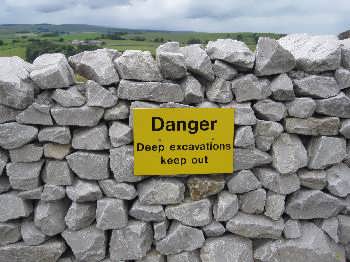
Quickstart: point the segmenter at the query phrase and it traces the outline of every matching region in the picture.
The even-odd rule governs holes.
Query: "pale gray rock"
[[[202,229],[206,237],[215,237],[222,236],[226,231],[225,227],[219,222],[215,221],[212,221],[211,223],[203,227]]]
[[[252,69],[254,65],[255,58],[254,54],[248,47],[245,43],[240,41],[229,39],[218,39],[215,41],[209,41],[206,48],[206,51],[212,60],[221,60],[233,65],[239,69],[244,70]]]
[[[132,130],[128,125],[118,121],[114,121],[109,128],[109,136],[111,144],[114,147],[118,147],[132,143],[133,139],[133,134]]]
[[[35,144],[28,144],[16,149],[9,150],[11,162],[35,162],[40,160],[43,154],[43,147],[39,145]],[[0,163],[1,161],[3,159],[5,159],[0,151]],[[0,174],[2,169],[0,164]]]
[[[316,111],[317,113],[329,116],[334,116],[344,118],[350,118],[350,97],[341,92],[337,96],[325,99],[321,99],[316,101]]]
[[[210,238],[206,240],[203,247],[201,248],[200,253],[201,260],[204,262],[216,262],[214,261],[221,262],[253,262],[253,248],[252,241],[248,239],[238,236],[228,235],[223,237],[215,238]]]
[[[146,254],[146,256],[140,259],[136,260],[136,262],[165,262],[165,256],[161,254],[157,251],[156,250],[152,250]]]
[[[234,101],[226,105],[223,105],[222,108],[234,108],[234,124],[237,125],[255,125],[257,121],[255,114],[251,106],[251,103],[238,103]]]
[[[47,127],[40,130],[38,134],[38,138],[39,142],[51,142],[61,144],[69,144],[71,140],[71,136],[70,129],[67,127],[62,127],[57,126],[53,127]]]
[[[254,170],[256,175],[259,179],[262,185],[266,188],[276,193],[286,195],[294,192],[300,189],[300,182],[298,177],[295,173],[289,174],[281,174],[279,173],[275,170],[271,168],[258,168]]]
[[[123,79],[145,81],[160,81],[162,78],[161,74],[156,62],[149,51],[127,50],[120,56],[113,60],[116,67],[120,77]]]
[[[257,44],[256,48],[255,70],[255,74],[259,76],[273,75],[287,72],[291,70],[295,67],[296,63],[294,57],[289,51],[285,49],[279,44],[277,40],[264,37],[260,37]]]
[[[54,100],[59,104],[64,107],[79,107],[85,104],[86,100],[86,99],[79,91],[76,85],[67,89],[56,89],[53,93],[51,97]]]
[[[302,135],[309,135],[313,136],[326,135],[332,136],[333,135],[337,135],[339,130],[340,122],[339,118],[335,117],[325,117],[321,118],[311,117],[306,119],[294,118],[285,118],[285,128],[288,133],[292,133]]]
[[[6,192],[8,192],[11,188],[10,181],[9,183],[9,178],[6,176],[0,176],[0,194]]]
[[[170,82],[141,82],[125,80],[121,80],[118,90],[118,96],[120,99],[131,100],[142,100],[158,102],[180,102],[184,100],[184,91],[179,84],[174,83]]]
[[[82,203],[83,202],[88,202],[95,201],[102,198],[102,193],[98,185],[95,181],[89,181],[77,179],[75,179],[75,180],[71,186],[67,186],[66,189],[66,193],[69,198],[73,201]]]
[[[333,217],[331,218],[325,219],[321,221],[320,225],[319,225],[322,230],[332,239],[337,243],[339,242],[338,231],[339,226],[338,219],[337,217]]]
[[[165,79],[169,79],[173,80],[180,79],[186,76],[187,67],[186,66],[185,59],[184,55],[180,53],[180,50],[179,43],[177,43],[177,46],[172,50],[165,48],[163,48],[161,44],[156,50],[156,60],[162,74]]]
[[[300,184],[305,187],[312,189],[321,190],[327,186],[327,173],[323,170],[314,170],[302,169],[298,171],[298,176],[300,180]]]
[[[250,147],[254,147],[255,143],[255,140],[252,128],[250,127],[252,126],[240,126],[242,127],[238,127],[235,131],[235,135],[234,146],[237,147],[247,148]]]
[[[65,196],[65,187],[61,186],[53,185],[46,184],[45,186],[44,184],[43,190],[41,196],[41,200],[46,201],[54,201],[63,199]]]
[[[330,36],[326,35],[322,36],[313,36],[305,34],[290,34],[278,40],[279,44],[284,48],[292,53],[292,54],[296,60],[296,68],[308,72],[320,72],[334,70],[340,67],[341,57],[341,47],[339,42],[336,36]]]
[[[340,89],[344,89],[350,87],[350,71],[346,69],[342,68],[340,68],[335,71],[335,75],[334,76],[340,88]]]
[[[199,108],[219,108],[219,106],[215,103],[208,101],[203,101],[203,102],[197,105],[196,107]]]
[[[166,236],[168,227],[169,225],[169,221],[165,219],[164,221],[156,222],[153,223],[153,225],[154,237],[153,237],[155,241],[162,239]]]
[[[49,126],[53,125],[53,122],[50,113],[50,106],[42,104],[34,103],[31,105],[23,111],[16,116],[16,121],[19,123],[23,124],[44,125]]]
[[[173,102],[165,102],[167,103],[162,103],[158,106],[161,108],[192,108],[194,107],[186,104]]]
[[[341,126],[339,131],[345,138],[350,139],[350,119],[345,119],[347,120],[342,121]]]
[[[29,246],[37,246],[45,242],[48,238],[46,235],[37,228],[32,220],[26,219],[28,220],[23,221],[22,225],[21,226],[20,233],[22,237],[25,244]]]
[[[36,138],[38,133],[38,129],[34,127],[26,125],[15,123],[17,122],[10,122],[12,123],[8,123],[0,124],[0,146],[4,149],[13,149],[21,147],[26,144],[30,142]]]
[[[265,210],[264,215],[274,220],[279,220],[281,217],[284,211],[285,207],[285,195],[277,194],[271,191],[270,190],[267,194],[265,206]]]
[[[104,120],[109,121],[113,120],[117,120],[128,119],[129,115],[129,103],[126,101],[122,100],[118,100],[117,104],[114,106],[105,110],[104,115]]]
[[[126,227],[116,230],[112,231],[111,239],[109,245],[110,254],[114,261],[125,260],[133,260],[140,259],[145,256],[150,249],[151,249],[153,232],[151,225],[143,221],[139,221],[131,220]]]
[[[238,73],[236,69],[229,64],[220,60],[215,60],[214,64],[213,65],[213,70],[216,77],[224,79],[229,81],[234,79]]]
[[[108,154],[102,153],[94,153],[78,151],[71,154],[66,157],[69,166],[77,176],[83,179],[94,180],[100,180],[105,179],[109,177],[109,168],[108,170],[109,159]]]
[[[182,181],[176,178],[151,178],[137,184],[137,190],[139,197],[140,202],[144,204],[155,205],[164,205],[181,203],[184,199],[185,186]]]
[[[335,79],[333,77],[312,75],[305,78],[298,80],[294,80],[296,94],[297,94],[301,96],[308,96],[316,98],[327,98],[335,96],[340,92],[340,88],[337,83]]]
[[[166,218],[164,210],[162,206],[160,205],[147,205],[143,204],[138,200],[136,200],[132,205],[129,211],[129,215],[138,220],[149,222],[153,221],[157,222],[164,221]]]
[[[44,153],[44,157],[59,160],[63,160],[71,151],[71,145],[69,144],[64,145],[51,143],[45,143],[43,149]]]
[[[205,241],[205,239],[202,231],[198,229],[191,227],[183,225],[178,222],[173,222],[166,237],[156,242],[156,249],[162,254],[167,255],[176,254],[185,251],[192,251],[202,247]]]
[[[258,100],[265,99],[271,95],[272,93],[270,89],[270,82],[266,79],[258,79],[255,75],[251,74],[249,74],[240,77],[232,81],[232,89],[235,96],[237,102],[243,102],[253,100]]]
[[[280,123],[271,121],[259,120],[258,120],[254,130],[255,140],[256,147],[264,152],[270,150],[271,147],[276,138],[282,133],[284,129],[282,125]]]
[[[230,82],[220,78],[217,78],[215,81],[210,84],[206,90],[206,95],[209,101],[221,103],[228,103],[232,101],[233,97],[233,96],[231,88],[231,84]]]
[[[68,228],[72,230],[79,230],[87,227],[91,225],[95,219],[96,215],[96,203],[94,202],[84,203],[80,203],[72,202],[71,206],[69,208],[65,217],[65,222]]]
[[[184,98],[183,102],[186,104],[197,104],[203,102],[204,98],[204,89],[199,81],[194,77],[190,75],[187,75],[180,83],[181,86],[184,91]]]
[[[71,185],[73,182],[73,174],[71,170],[70,170],[66,161],[54,160],[46,160],[45,166],[44,166],[42,174],[42,178],[45,183],[55,185]]]
[[[119,229],[125,227],[128,223],[128,212],[125,200],[110,198],[104,198],[97,201],[96,217],[97,227],[102,230]]]
[[[40,186],[40,173],[42,168],[43,162],[44,161],[38,161],[40,162],[22,163],[12,163],[7,164],[6,168],[6,172],[9,178],[10,183],[12,188],[14,189],[21,190],[31,190],[36,188]]]
[[[345,39],[341,41],[340,42],[342,46],[341,50],[342,58],[342,64],[345,68],[349,69],[350,67],[350,41],[347,39]]]
[[[101,124],[94,127],[88,128],[79,128],[74,130],[73,132],[72,147],[76,149],[87,150],[102,150],[109,149],[110,147],[110,143],[108,137],[108,130],[106,125],[105,124]]]
[[[326,171],[327,173],[327,188],[330,193],[336,196],[342,197],[346,197],[350,192],[350,169],[346,164],[340,163],[330,168]]]
[[[292,81],[288,76],[286,73],[277,76],[271,81],[270,88],[272,92],[272,96],[275,100],[280,101],[289,101],[294,99],[295,95]]]
[[[186,200],[182,203],[177,205],[167,206],[165,209],[165,213],[168,219],[174,219],[180,222],[185,225],[197,227],[202,226],[208,225],[212,220],[212,202],[208,199],[201,199],[203,200],[194,201],[190,200]]]
[[[103,115],[104,111],[102,108],[94,107],[90,107],[85,105],[81,107],[66,108],[57,106],[51,109],[51,114],[54,119],[58,125],[73,126],[94,126],[98,124]]]
[[[107,180],[102,180],[98,181],[100,187],[104,194],[108,197],[116,198],[119,199],[130,200],[134,199],[137,195],[137,192],[134,185],[126,183],[118,183],[113,179],[105,179]]]
[[[172,42],[167,42],[163,44],[159,45],[156,51],[159,52],[165,52],[180,53],[180,46],[179,42],[171,41]]]
[[[279,121],[285,117],[287,112],[285,105],[283,103],[277,102],[274,101],[269,99],[264,99],[266,100],[257,101],[259,102],[255,103],[253,107],[255,111],[258,118],[265,120],[272,121]]]
[[[7,262],[11,261],[16,262],[38,262],[57,261],[61,256],[65,252],[66,248],[65,242],[62,240],[55,239],[46,242],[41,245],[33,246],[27,246],[24,242],[20,242],[2,247],[0,247],[0,262]]]
[[[275,221],[262,215],[256,215],[241,213],[240,211],[237,215],[227,222],[226,227],[227,230],[237,235],[249,238],[259,238],[280,239],[284,226],[283,218],[277,221]]]
[[[51,54],[44,54],[36,58],[33,62],[34,70],[30,72],[30,77],[35,83],[38,86],[42,89],[52,89],[68,87],[74,83],[74,73],[71,67],[70,67],[66,58],[63,54],[57,53]]]
[[[92,225],[92,226],[82,229],[78,231],[67,230],[62,233],[62,237],[63,237],[67,244],[71,249],[75,257],[78,261],[95,262],[100,261],[105,258],[106,254],[106,250],[107,242],[106,232],[99,229]]]
[[[260,214],[264,212],[265,205],[266,199],[266,191],[261,188],[256,190],[245,193],[239,196],[239,202],[240,210],[248,214]]]
[[[23,198],[21,199],[34,200],[39,200],[41,199],[41,195],[43,188],[42,186],[31,190],[23,191],[18,192],[18,197]]]
[[[261,185],[260,181],[259,181],[251,170],[243,170],[238,172],[234,172],[232,176],[228,178],[227,187],[230,193],[234,194],[238,193],[239,194],[248,192],[256,189],[260,187],[261,187]]]
[[[176,254],[168,255],[167,258],[167,262],[201,262],[200,256],[198,250],[193,250],[195,251],[187,251]]]
[[[194,45],[190,45],[183,47],[180,48],[180,52],[184,55],[185,59],[185,63],[187,67],[187,70],[207,80],[211,81],[215,79],[214,73],[210,59],[206,52],[202,49],[200,45],[196,44]]]
[[[237,195],[230,193],[226,191],[221,191],[218,195],[213,207],[213,211],[214,219],[217,221],[227,221],[231,219],[232,217],[236,215],[239,209],[239,203]],[[240,171],[243,172],[245,171]]]
[[[118,51],[104,48],[91,51],[85,51],[81,53],[75,55],[68,58],[70,64],[75,71],[77,73],[87,79],[92,80],[102,85],[110,85],[119,82],[119,77],[112,60],[121,55]]]
[[[23,111],[15,109],[0,104],[0,124],[8,122],[11,122],[16,121],[16,116]]]
[[[223,176],[221,175],[217,175],[213,176],[201,176],[203,175],[195,176],[190,176],[187,181],[187,184],[186,182],[188,188],[189,194],[192,200],[199,200],[210,196],[215,195],[223,190],[225,186],[225,180]]]
[[[235,157],[234,169],[237,170],[250,169],[259,166],[271,163],[272,159],[270,155],[255,148],[250,149],[237,148],[235,151],[234,157]]]
[[[296,98],[292,101],[287,103],[286,105],[289,116],[293,117],[302,118],[307,118],[312,116],[316,109],[316,103],[312,98],[302,97],[300,98]]]
[[[45,235],[49,236],[53,236],[58,234],[64,231],[66,227],[65,222],[65,216],[69,206],[68,201],[64,200],[55,201],[47,202],[40,200],[35,208],[34,215],[34,220],[35,226],[39,228]]]
[[[17,242],[21,239],[20,224],[15,222],[9,222],[5,223],[0,223],[0,247],[3,246]]]
[[[345,215],[339,215],[338,217],[339,227],[338,232],[340,243],[343,243],[341,244],[345,245],[350,243],[350,217]]]
[[[296,219],[307,219],[324,218],[328,218],[337,215],[344,207],[343,203],[337,198],[318,190],[311,190],[301,189],[291,195],[286,204],[286,212],[291,218]]]
[[[307,152],[299,137],[295,135],[286,133],[282,133],[275,141],[272,146],[272,164],[275,169],[279,172],[283,174],[292,173],[303,167],[307,166],[308,162],[308,157]]]
[[[308,168],[313,169],[322,169],[330,165],[340,163],[346,156],[346,141],[344,138],[334,137],[320,136],[322,137],[316,137],[312,138],[310,142],[308,147],[308,151],[309,159]]]
[[[283,234],[286,239],[294,239],[299,238],[302,236],[301,227],[299,220],[288,219],[285,223],[285,228],[284,226]]]
[[[87,100],[87,106],[96,107],[109,108],[116,105],[118,99],[117,96],[107,89],[103,87],[99,84],[91,80],[88,80],[85,84]]]

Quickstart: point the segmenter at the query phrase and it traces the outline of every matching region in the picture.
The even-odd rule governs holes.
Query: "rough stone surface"
[[[221,223],[216,221],[212,221],[211,223],[203,227],[202,229],[206,237],[216,237],[221,236],[225,233],[226,229],[225,228]]]
[[[256,189],[262,186],[261,185],[261,184],[252,171],[248,170],[241,170],[243,171],[236,172],[228,179],[227,186],[229,192],[235,194],[235,193],[239,193],[239,194],[248,192]]]
[[[72,143],[72,147],[76,149],[87,150],[102,150],[109,149],[110,147],[110,143],[108,137],[108,130],[106,125],[101,124],[97,126],[90,128],[79,128],[74,130],[73,135]]]
[[[204,89],[199,81],[194,77],[190,75],[188,75],[183,79],[180,84],[182,88],[184,91],[184,98],[183,102],[186,104],[190,104],[199,103],[203,102],[204,98]]]
[[[68,228],[72,230],[79,230],[87,227],[91,225],[95,219],[96,215],[96,204],[91,202],[92,203],[80,203],[72,202],[71,206],[69,208],[65,217],[65,222]]]
[[[243,76],[236,79],[232,81],[232,89],[235,96],[237,102],[243,102],[253,100],[257,100],[264,99],[270,96],[271,95],[271,91],[269,86],[270,82],[266,79],[259,79],[255,76],[253,74],[250,74]]]
[[[15,219],[23,217],[27,217],[32,213],[33,209],[32,203],[19,197],[18,196],[16,192],[12,191],[7,193],[0,194],[0,222],[5,222],[9,220]]]
[[[201,262],[201,261],[198,250],[194,250],[196,251],[187,251],[176,254],[170,255],[167,256],[167,262]]]
[[[67,127],[48,127],[41,129],[38,134],[38,138],[39,142],[51,142],[61,144],[69,144],[71,141],[71,136],[70,129]]]
[[[53,93],[51,97],[54,100],[59,104],[64,107],[79,107],[85,104],[86,100],[86,98],[81,94],[76,86],[74,86],[67,89],[56,89]]]
[[[50,106],[36,103],[33,103],[33,104],[16,116],[16,120],[18,123],[25,124],[43,125],[47,125],[48,126],[53,125],[53,122],[50,113]]]
[[[24,163],[10,163],[6,166],[6,170],[11,186],[13,189],[22,190],[30,190],[35,188],[39,186],[40,184],[40,174],[43,163],[43,161],[38,161],[40,162]]]
[[[108,121],[112,120],[116,120],[127,119],[129,116],[129,103],[126,101],[122,100],[118,100],[117,104],[114,106],[105,110],[104,115],[104,120]]]
[[[128,222],[128,215],[127,208],[126,204],[124,200],[115,199],[111,198],[105,198],[97,201],[96,217],[97,227],[102,230],[114,229],[118,229],[122,228],[126,226]]]
[[[65,196],[65,188],[62,186],[52,185],[48,184],[44,186],[43,189],[41,196],[41,200],[46,201],[54,201],[63,199]]]
[[[11,162],[34,162],[38,161],[42,158],[43,152],[43,147],[39,145],[35,144],[27,144],[20,148],[10,150],[10,156]],[[3,157],[0,151],[0,159],[5,159],[4,156]],[[0,174],[2,169],[2,168],[0,163]]]
[[[345,138],[350,139],[350,119],[346,119],[348,120],[344,120],[341,124],[340,130],[339,131]]]
[[[327,174],[325,171],[321,170],[314,170],[302,169],[298,171],[298,175],[300,180],[300,184],[305,187],[312,189],[316,189],[321,190],[326,187],[327,183]]]
[[[350,218],[349,216],[341,215],[339,217],[338,215],[339,228],[338,230],[339,240],[342,244],[346,244],[350,243]]]
[[[169,225],[169,221],[165,219],[164,221],[156,222],[153,223],[154,240],[159,240],[164,238],[165,236],[166,238],[167,230]]]
[[[300,238],[302,235],[300,222],[298,220],[288,219],[285,223],[284,231],[283,232],[285,238],[288,239],[293,239]]]
[[[108,197],[110,197],[120,199],[129,200],[133,199],[137,196],[137,192],[134,185],[126,183],[118,183],[113,179],[108,179],[104,180],[99,180],[99,185],[104,194]]]
[[[206,90],[206,95],[209,101],[221,103],[228,103],[232,101],[233,97],[233,96],[231,88],[231,84],[230,82],[220,78],[218,78],[213,82],[212,82],[208,88]]]
[[[217,199],[214,204],[213,211],[214,219],[217,221],[227,221],[231,219],[232,217],[236,215],[239,209],[239,203],[237,195],[229,193],[230,192],[224,191],[217,196]]]
[[[257,121],[256,117],[250,103],[236,103],[234,100],[233,102],[223,106],[221,107],[226,108],[234,108],[235,112],[235,114],[234,121],[235,125],[255,125]]]
[[[279,102],[276,102],[272,100],[268,99],[255,103],[253,107],[257,115],[260,119],[271,121],[280,121],[286,114],[286,108],[284,104]]]
[[[344,89],[350,87],[350,71],[346,69],[342,68],[340,68],[335,71],[335,75],[334,76],[340,88],[340,89]]]
[[[214,64],[213,65],[213,70],[216,77],[225,79],[226,80],[233,80],[238,73],[236,69],[234,67],[227,63],[220,60],[215,60]]]
[[[19,124],[15,122],[10,122],[12,123],[8,123],[0,124],[0,147],[4,148],[5,149],[13,149],[21,147],[26,144],[30,142],[36,138],[38,133],[38,129],[34,127],[27,125]]]
[[[20,233],[22,237],[25,244],[31,246],[37,246],[45,242],[48,238],[41,230],[36,227],[33,221],[27,220],[23,222],[21,226]]]
[[[332,218],[324,219],[319,225],[324,232],[328,234],[327,235],[337,243],[339,242],[338,231],[339,226],[338,219],[339,218],[333,217]]]
[[[311,98],[303,97],[301,98],[297,98],[294,100],[286,104],[289,116],[300,118],[307,118],[312,116],[316,109],[316,102]]]
[[[249,126],[241,126],[243,127],[238,127],[235,131],[235,137],[234,146],[236,147],[240,147],[245,148],[254,147],[255,143],[255,140],[252,128]]]
[[[350,168],[346,165],[342,163],[337,165],[336,165],[327,170],[327,188],[330,193],[336,196],[342,197],[346,197],[350,192]]]
[[[121,122],[115,121],[114,121],[110,127],[109,130],[109,136],[111,144],[114,147],[118,147],[129,144],[133,141],[133,136],[132,129],[127,125]]]
[[[17,242],[21,239],[20,223],[14,223],[8,222],[6,223],[0,223],[0,247],[3,246]]]
[[[238,148],[235,150],[234,169],[237,170],[250,169],[262,165],[271,163],[272,159],[270,155],[255,148],[249,149]]]
[[[333,117],[317,118],[311,117],[306,119],[294,118],[285,118],[285,128],[288,133],[292,133],[296,134],[305,135],[317,136],[322,135],[330,136],[338,134],[340,123],[339,118]]]
[[[295,80],[294,82],[295,86],[295,90],[298,95],[304,96],[308,96],[316,98],[327,98],[332,97],[336,95],[340,92],[340,88],[337,83],[335,79],[333,77],[321,76],[312,75],[305,78],[299,80]]]
[[[89,80],[85,84],[87,99],[87,105],[92,107],[96,107],[109,108],[115,105],[116,105],[117,101],[118,98],[112,92],[93,81]]]
[[[251,214],[259,214],[263,212],[265,207],[266,197],[266,192],[265,190],[260,188],[256,190],[245,193],[239,196],[240,208],[244,213]]]
[[[271,82],[270,87],[272,94],[273,98],[278,101],[289,101],[294,99],[295,95],[292,80],[289,78],[287,74],[283,74],[276,76]]]
[[[225,186],[225,182],[224,177],[219,175],[214,175],[216,176],[195,176],[188,178],[187,182],[187,186],[189,190],[190,197],[194,200],[199,200],[216,194],[223,190]]]
[[[337,96],[329,98],[317,100],[316,103],[316,111],[317,113],[329,116],[334,116],[344,118],[350,118],[350,97],[341,92]]]
[[[95,181],[89,181],[77,179],[75,179],[75,180],[71,186],[67,186],[66,189],[66,193],[69,198],[73,201],[78,202],[88,202],[95,201],[102,198],[102,193],[98,185]]]
[[[131,207],[129,211],[129,215],[136,219],[148,222],[152,221],[159,222],[164,221],[166,217],[165,218],[165,213],[163,207],[160,205],[149,205],[141,204],[139,200],[136,200]]]
[[[48,184],[59,185],[71,185],[73,182],[73,175],[71,170],[70,170],[66,161],[52,160],[47,160],[43,169],[42,176],[43,181]]]
[[[277,137],[282,133],[284,129],[282,125],[279,123],[271,121],[259,120],[258,120],[254,130],[255,139],[255,143],[257,148],[263,151],[267,151],[270,150],[271,146]]]
[[[283,213],[285,208],[285,196],[280,194],[277,194],[271,191],[267,193],[264,215],[274,220],[279,220]]]

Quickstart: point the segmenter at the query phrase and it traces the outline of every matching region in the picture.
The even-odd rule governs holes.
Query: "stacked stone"
[[[84,52],[66,59],[62,54],[44,54],[30,64],[17,57],[0,59],[0,262],[80,261],[197,262],[286,262],[342,262],[350,258],[350,43],[330,36],[297,35],[285,36],[278,41],[267,38],[259,38],[255,54],[242,42],[229,39],[210,40],[205,49],[198,45],[180,47],[178,43],[172,42],[161,45],[157,50],[155,60],[149,52],[135,51],[119,52],[107,49]],[[137,177],[133,175],[132,108],[189,107],[218,107],[235,109],[235,170],[234,174],[170,177]],[[88,80],[84,83],[76,83],[74,76],[75,72]]]

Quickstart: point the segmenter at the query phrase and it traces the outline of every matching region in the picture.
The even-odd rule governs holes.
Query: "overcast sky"
[[[209,32],[278,32],[285,33],[302,32],[330,34],[335,34],[350,29],[350,0],[212,0],[0,0],[0,23],[52,23],[56,24],[77,23],[140,29],[183,30],[189,30]]]

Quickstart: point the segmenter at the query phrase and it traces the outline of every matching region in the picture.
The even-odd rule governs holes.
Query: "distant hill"
[[[339,39],[342,40],[349,38],[350,38],[350,30],[347,30],[347,31],[340,33],[338,36]]]

